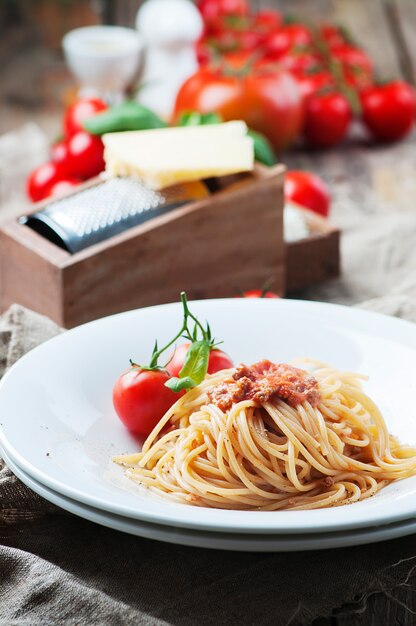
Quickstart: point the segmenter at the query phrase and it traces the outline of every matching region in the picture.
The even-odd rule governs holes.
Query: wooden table
[[[333,193],[333,220],[345,229],[352,227],[365,217],[400,212],[414,211],[416,192],[416,136],[393,146],[374,146],[358,128],[345,145],[335,150],[314,153],[295,150],[284,156],[288,167],[310,169],[319,173],[327,180]],[[344,23],[371,54],[381,76],[400,76],[416,84],[416,2],[412,0],[309,0],[270,0],[256,2],[258,7],[275,6],[284,12],[312,19],[324,16],[326,20]],[[71,86],[58,51],[28,46],[25,33],[29,27],[25,24],[19,26],[20,30],[7,32],[0,48],[0,133],[25,122],[29,118],[35,120],[47,133],[51,139],[59,135],[63,96]],[[416,573],[404,586],[389,593],[379,593],[371,596],[364,604],[341,608],[331,619],[315,620],[314,626],[350,626],[411,625],[415,623],[416,594],[413,588],[416,582]],[[112,7],[119,23],[130,23],[137,6],[137,0],[119,0]],[[15,51],[10,59],[10,47]]]

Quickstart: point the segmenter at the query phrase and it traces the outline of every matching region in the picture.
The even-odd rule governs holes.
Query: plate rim
[[[374,529],[362,528],[344,532],[311,533],[300,537],[286,534],[266,535],[261,533],[254,539],[252,535],[246,533],[240,534],[224,532],[220,533],[147,523],[140,520],[131,519],[90,507],[55,492],[38,482],[13,463],[6,455],[5,460],[12,472],[28,487],[53,504],[92,523],[135,536],[190,547],[231,551],[266,552],[298,552],[323,550],[376,543],[416,533],[416,518],[382,526],[375,526]],[[132,529],[142,531],[135,533]],[[205,540],[201,543],[201,537]]]

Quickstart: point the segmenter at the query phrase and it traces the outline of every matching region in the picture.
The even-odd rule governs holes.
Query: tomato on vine
[[[312,147],[321,148],[327,148],[335,146],[342,141],[347,134],[352,117],[352,113],[350,105],[347,99],[343,94],[336,92],[330,92],[328,93],[317,93],[313,95],[307,100],[306,105],[304,135],[307,141]]]
[[[147,436],[173,404],[178,400],[179,395],[164,385],[170,378],[169,373],[161,369],[149,370],[140,368],[140,366],[133,365],[130,369],[125,372],[117,379],[113,391],[113,403],[117,414],[128,430],[137,435]]]
[[[130,431],[141,436],[147,436],[170,408],[187,390],[201,383],[204,379],[207,373],[213,373],[222,369],[232,367],[233,363],[227,355],[217,348],[208,323],[205,328],[190,311],[185,292],[181,294],[184,315],[182,326],[176,335],[160,350],[156,341],[149,365],[140,365],[131,361],[131,368],[119,376],[113,388],[113,404],[117,414],[121,420]],[[179,347],[165,365],[159,365],[159,358],[181,337],[185,337],[190,342]],[[191,320],[194,324],[193,330],[188,327]]]
[[[381,141],[396,141],[406,136],[413,129],[416,109],[416,100],[414,88],[403,81],[398,80],[382,85],[375,86],[363,92],[361,96],[362,113],[362,117],[365,124],[375,138]]]
[[[99,98],[81,98],[69,107],[66,111],[63,122],[63,129],[66,137],[69,137],[79,131],[84,130],[82,123],[87,119],[107,109],[107,104]]]

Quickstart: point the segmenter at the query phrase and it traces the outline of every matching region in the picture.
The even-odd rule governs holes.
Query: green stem
[[[184,309],[185,322],[186,322],[188,317],[190,317],[196,324],[200,329],[202,333],[203,339],[206,339],[206,332],[202,325],[199,321],[190,311],[188,307],[187,297],[185,292],[181,292],[181,299]],[[186,325],[182,330],[188,330]]]

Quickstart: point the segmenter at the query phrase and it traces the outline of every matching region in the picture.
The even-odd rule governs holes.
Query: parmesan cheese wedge
[[[176,127],[143,131],[137,131],[110,133],[103,136],[105,150],[104,154],[107,174],[114,176],[137,176],[151,189],[158,190],[177,183],[198,180],[215,176],[220,176],[253,170],[254,156],[253,141],[247,134],[247,125],[241,121],[231,122],[194,127]]]

